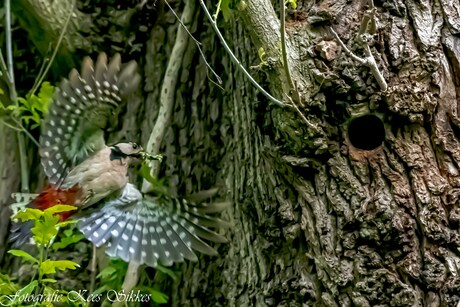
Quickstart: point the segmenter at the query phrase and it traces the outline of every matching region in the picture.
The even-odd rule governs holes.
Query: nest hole
[[[380,146],[383,142],[385,138],[385,132],[384,125],[382,121],[379,117],[374,115],[368,114],[353,119],[350,123],[348,127],[348,133],[349,139],[352,145],[356,148],[361,150],[365,150],[369,151],[375,149]]]

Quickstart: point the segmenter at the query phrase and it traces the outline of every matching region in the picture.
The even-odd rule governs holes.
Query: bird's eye
[[[133,149],[138,149],[138,145],[136,143],[132,143],[134,144],[132,145]]]

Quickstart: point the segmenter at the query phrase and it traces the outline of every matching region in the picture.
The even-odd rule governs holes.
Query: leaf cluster
[[[31,230],[34,235],[33,237],[38,246],[42,246],[46,248],[50,247],[58,233],[59,229],[70,224],[74,224],[77,220],[71,220],[60,222],[60,218],[58,214],[61,213],[76,210],[76,207],[67,205],[55,205],[43,211],[38,209],[28,208],[16,214],[15,218],[22,220],[23,222],[31,220],[34,221],[34,226]]]
[[[39,127],[45,115],[48,111],[49,106],[51,102],[54,91],[54,87],[48,82],[43,82],[37,95],[29,93],[25,98],[21,97],[17,98],[17,105],[13,104],[6,106],[0,101],[0,110],[10,111],[12,113],[10,115],[16,118],[20,119],[21,124],[32,129]]]
[[[38,258],[22,250],[12,249],[7,252],[12,255],[21,258],[26,262],[31,264],[38,271],[38,279],[34,279],[27,285],[20,290],[17,284],[12,283],[8,276],[4,275],[0,275],[0,302],[8,303],[12,297],[8,295],[19,294],[15,297],[25,297],[33,293],[38,294],[39,290],[44,295],[53,293],[54,289],[48,286],[48,284],[58,282],[52,278],[44,278],[44,276],[54,274],[58,271],[73,270],[79,267],[78,263],[67,260],[56,260],[46,259],[46,255],[49,248],[53,246],[53,243],[60,229],[60,228],[76,222],[74,220],[61,222],[58,214],[65,212],[76,210],[77,208],[73,206],[63,205],[57,205],[43,211],[38,209],[28,208],[17,213],[15,218],[25,221],[34,221],[34,226],[31,230],[33,234],[33,238],[38,248],[40,253]],[[68,231],[66,235],[61,242],[56,243],[54,249],[59,249],[76,242],[79,237],[70,239],[71,235]],[[42,303],[47,306],[47,302]],[[13,302],[16,304],[21,302]]]

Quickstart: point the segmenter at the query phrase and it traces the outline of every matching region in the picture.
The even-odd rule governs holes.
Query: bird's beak
[[[139,153],[129,155],[130,157],[139,159],[143,159],[143,152],[139,152]]]

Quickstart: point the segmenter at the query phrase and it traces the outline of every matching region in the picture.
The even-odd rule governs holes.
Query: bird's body
[[[110,195],[119,193],[129,181],[128,170],[130,163],[137,154],[142,151],[143,148],[134,143],[121,143],[110,147],[105,146],[97,152],[72,169],[65,178],[62,184],[58,186],[50,184],[41,192],[37,198],[32,201],[31,206],[32,207],[44,210],[57,204],[63,204],[75,206],[79,208],[90,206],[105,198]],[[72,213],[62,213],[61,218],[68,218]]]
[[[91,205],[122,188],[127,184],[129,179],[127,175],[129,163],[128,162],[129,158],[110,159],[111,151],[110,147],[106,147],[96,153],[91,157],[85,160],[69,172],[60,188],[68,189],[78,185],[81,195],[73,205],[78,207]]]
[[[60,188],[69,189],[77,185],[82,193],[74,205],[78,207],[92,205],[115,192],[119,191],[127,184],[129,179],[128,174],[128,170],[130,163],[133,159],[132,154],[136,154],[143,149],[139,147],[128,154],[124,154],[114,153],[114,147],[103,146],[105,147],[72,169],[64,180]],[[121,143],[127,147],[129,147],[128,143]]]

